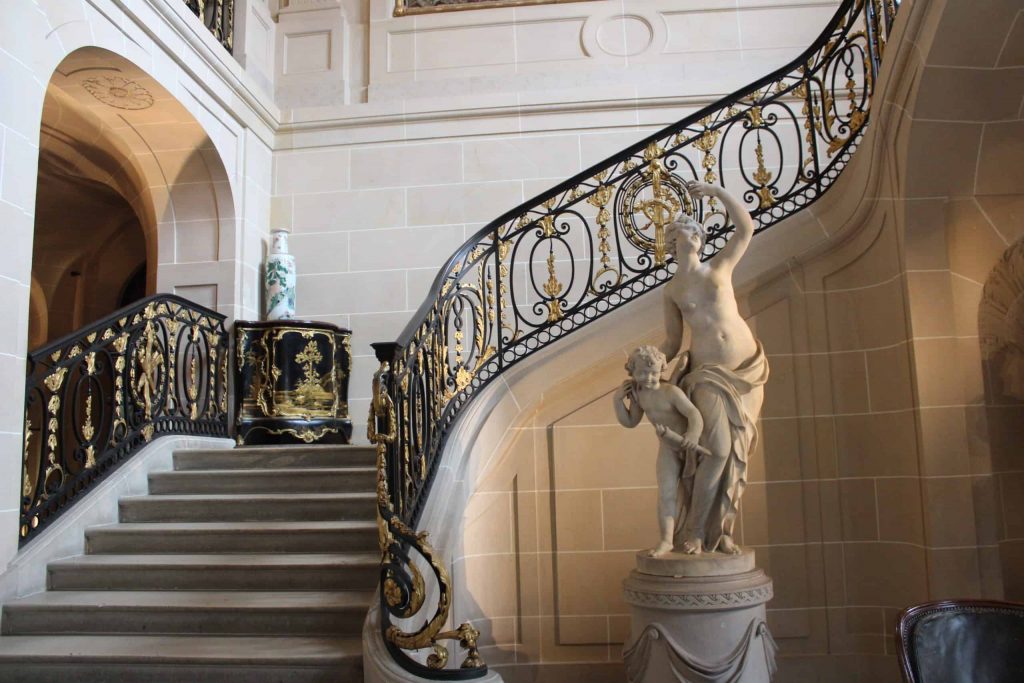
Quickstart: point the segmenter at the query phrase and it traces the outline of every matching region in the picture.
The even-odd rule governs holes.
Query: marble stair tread
[[[370,590],[379,571],[379,553],[291,554],[236,554],[85,555],[49,563],[47,571],[48,590],[241,590]]]
[[[171,498],[178,498],[184,501],[210,501],[214,502],[243,500],[256,502],[300,499],[313,501],[317,500],[328,501],[338,499],[365,500],[372,500],[376,498],[375,494],[367,492],[304,493],[294,494],[283,492],[284,493],[226,494],[199,493],[195,494],[177,494],[162,496],[153,496],[149,494],[134,496],[125,496],[120,498],[120,502],[136,502],[146,500],[151,500],[163,502]]]
[[[121,522],[108,525],[87,527],[87,533],[107,532],[126,533],[145,530],[166,533],[183,532],[198,533],[210,533],[226,531],[237,531],[247,533],[268,533],[282,531],[294,532],[327,530],[344,531],[353,531],[378,528],[375,521],[357,520],[307,520],[295,521],[268,520],[264,521],[219,521],[197,522],[149,522],[129,523]]]
[[[5,636],[0,639],[0,666],[15,659],[20,662],[39,660],[49,663],[54,659],[84,663],[123,660],[151,665],[161,663],[171,664],[186,663],[236,664],[245,665],[256,663],[271,664],[276,663],[302,665],[332,665],[363,656],[360,638],[269,636],[183,636],[179,635],[143,636],[107,635],[103,636],[62,634],[58,636]]]
[[[167,495],[215,493],[280,493],[368,491],[374,487],[377,468],[365,466],[348,466],[344,467],[307,467],[285,468],[180,470],[151,473],[149,477],[149,495]]]
[[[373,591],[223,591],[173,590],[169,591],[47,591],[4,603],[4,610],[39,609],[62,610],[91,609],[109,607],[138,610],[160,609],[173,610],[278,610],[361,608],[365,613],[373,597]]]
[[[142,531],[164,533],[191,533],[195,534],[229,532],[251,533],[256,534],[264,533],[291,532],[298,533],[320,531],[362,531],[377,528],[375,521],[357,520],[320,520],[280,521],[268,520],[266,521],[220,521],[198,522],[146,522],[130,523],[122,522],[109,525],[88,527],[86,534],[105,533],[121,533],[128,534]]]
[[[239,447],[231,449],[193,449],[177,451],[173,454],[174,471],[221,469],[235,469],[311,467],[335,468],[341,466],[376,466],[376,452],[371,446],[335,446],[277,446]]]
[[[169,590],[165,591],[50,591],[14,601],[3,606],[2,630],[5,635],[88,634],[169,634],[192,635],[206,634],[245,635],[358,635],[374,593],[366,591],[204,591]]]
[[[119,499],[119,519],[123,522],[157,521],[161,522],[190,521],[331,520],[347,516],[368,519],[375,515],[376,494],[368,492],[345,492],[341,493],[290,493],[178,494],[131,496]]]
[[[212,522],[130,522],[86,528],[86,553],[137,553],[141,554],[188,553],[272,553],[279,552],[302,553],[327,553],[349,551],[370,551],[378,547],[378,532],[376,522],[371,519],[359,520],[244,521]]]
[[[48,568],[52,570],[68,567],[115,567],[142,568],[149,566],[175,566],[192,568],[215,567],[287,567],[356,566],[370,564],[377,566],[379,562],[379,553],[367,552],[366,553],[252,554],[147,554],[143,555],[113,554],[84,555],[49,562]]]

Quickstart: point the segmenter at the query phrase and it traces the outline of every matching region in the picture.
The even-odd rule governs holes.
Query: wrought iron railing
[[[96,483],[129,458],[136,449],[162,434],[187,434],[228,437],[228,397],[227,376],[228,338],[222,315],[173,295],[159,294],[140,301],[30,354],[27,368],[20,541],[24,545],[84,495]]]
[[[856,147],[868,121],[870,103],[883,52],[899,3],[895,0],[845,0],[822,33],[797,59],[740,91],[656,133],[497,218],[464,244],[442,267],[425,301],[396,343],[375,345],[381,366],[378,379],[388,398],[374,401],[370,425],[385,418],[381,406],[389,405],[392,432],[379,442],[386,495],[378,502],[384,528],[407,530],[382,542],[382,626],[388,639],[390,619],[410,616],[422,606],[413,599],[415,582],[409,559],[412,550],[422,553],[421,537],[408,530],[416,528],[448,435],[465,405],[501,372],[558,339],[669,280],[673,266],[665,238],[665,226],[685,212],[703,225],[708,235],[701,259],[708,260],[725,245],[733,228],[717,198],[696,199],[687,192],[685,180],[719,183],[746,203],[759,232],[810,205],[836,180]],[[396,659],[409,669],[427,676],[438,661],[424,668],[399,651]],[[390,634],[395,650],[410,648]],[[480,675],[484,669],[470,666],[463,675]],[[430,638],[421,636],[414,645],[432,645]]]
[[[230,53],[233,48],[233,35],[235,0],[184,0],[186,5],[202,22],[213,35]]]

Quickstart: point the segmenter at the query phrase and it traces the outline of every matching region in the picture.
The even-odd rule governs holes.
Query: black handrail
[[[414,589],[423,582],[408,560],[412,550],[428,556],[433,552],[409,530],[416,528],[452,427],[466,404],[497,375],[540,349],[669,280],[674,266],[666,244],[666,226],[685,213],[702,225],[707,235],[701,259],[707,260],[724,247],[733,228],[717,198],[694,199],[685,188],[688,179],[721,184],[745,202],[759,232],[812,204],[830,187],[845,166],[863,134],[886,40],[899,4],[898,0],[845,0],[819,37],[792,62],[720,101],[644,139],[507,212],[476,233],[443,265],[428,295],[396,343],[374,344],[381,367],[375,379],[370,435],[378,445],[380,465],[378,505],[383,527],[393,531],[382,544],[382,627],[398,663],[421,676],[436,677],[439,673],[412,660],[400,650],[437,645],[426,625],[416,634],[399,633],[389,620],[417,614],[422,606]],[[479,667],[467,666],[464,676],[482,675]]]
[[[227,375],[228,341],[223,315],[174,295],[157,293],[30,353],[27,362],[20,540],[23,546],[76,502],[88,490],[158,434],[184,434],[227,437]]]

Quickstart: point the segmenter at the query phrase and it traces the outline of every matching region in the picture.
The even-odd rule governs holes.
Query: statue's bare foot
[[[646,552],[649,557],[659,557],[673,550],[673,544],[670,542],[662,541],[655,547]]]
[[[730,554],[739,554],[741,551],[739,547],[729,535],[723,535],[720,541],[719,548],[723,553]]]
[[[697,539],[693,540],[687,540],[682,543],[682,552],[686,554],[700,554],[703,552],[701,540]]]

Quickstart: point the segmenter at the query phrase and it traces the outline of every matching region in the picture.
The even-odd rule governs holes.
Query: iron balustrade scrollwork
[[[431,678],[453,680],[476,677],[486,673],[487,668],[477,649],[478,631],[466,622],[453,630],[444,631],[451,608],[451,583],[445,568],[428,542],[426,532],[415,532],[404,523],[395,511],[387,475],[392,469],[388,463],[388,447],[396,441],[398,420],[395,405],[390,396],[389,384],[393,377],[388,361],[383,360],[373,379],[370,410],[368,418],[368,439],[376,445],[377,463],[377,516],[379,544],[382,555],[379,598],[385,645],[395,660],[409,672]],[[416,552],[433,574],[438,596],[435,610],[420,628],[410,633],[390,622],[392,618],[407,619],[418,615],[425,605],[427,588],[423,575],[411,552]],[[446,669],[450,654],[441,640],[457,640],[468,652],[458,670]],[[431,648],[424,665],[407,656],[404,650],[418,650]],[[394,350],[389,344],[374,345],[379,357],[392,355]]]
[[[707,238],[701,259],[710,259],[726,244],[733,229],[718,198],[694,199],[685,188],[688,180],[721,184],[747,205],[758,233],[812,204],[831,186],[850,159],[867,125],[872,93],[899,2],[895,0],[844,0],[817,40],[793,61],[741,90],[652,135],[498,217],[466,242],[442,267],[425,301],[395,344],[377,346],[378,359],[388,367],[381,380],[394,414],[394,437],[382,442],[381,479],[387,483],[388,511],[410,530],[417,526],[446,441],[458,416],[469,401],[500,373],[558,339],[668,281],[674,268],[666,235],[668,224],[685,214],[704,225]],[[394,542],[405,548],[419,548],[415,535],[397,535]],[[388,620],[381,620],[387,638]],[[386,557],[402,558],[395,550]]]
[[[222,315],[174,295],[158,294],[140,301],[28,355],[26,386],[20,544],[27,543],[86,493],[95,484],[129,458],[135,450],[162,434],[185,434],[228,437],[228,337]]]
[[[235,0],[184,0],[186,5],[202,22],[218,42],[231,54],[233,48],[233,35]]]

